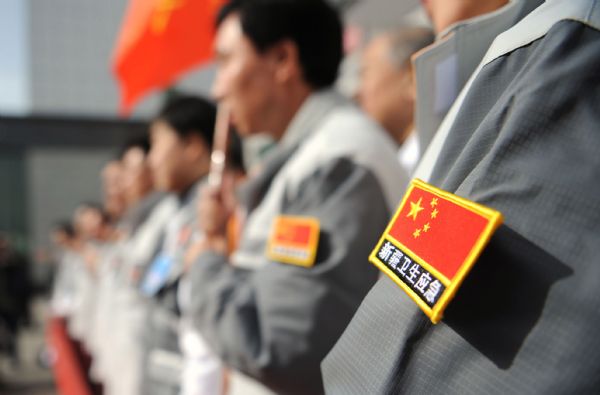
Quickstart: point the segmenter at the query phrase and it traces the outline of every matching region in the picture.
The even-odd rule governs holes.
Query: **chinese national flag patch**
[[[320,226],[319,222],[316,218],[310,217],[286,216],[279,216],[274,219],[271,235],[267,247],[267,256],[271,259],[275,261],[307,267],[311,267],[314,265],[319,238]]]
[[[434,324],[441,320],[443,312],[496,229],[503,222],[501,213],[434,187],[416,178],[411,183],[396,213],[370,256],[370,261],[386,274],[410,296],[428,316]]]

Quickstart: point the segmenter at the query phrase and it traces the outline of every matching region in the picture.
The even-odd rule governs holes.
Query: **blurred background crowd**
[[[543,393],[578,388],[595,390],[597,304],[595,252],[597,244],[596,184],[597,62],[600,15],[595,0],[154,0],[59,1],[5,0],[0,15],[0,394],[219,395],[414,393]]]
[[[0,319],[0,387],[0,391],[24,391],[51,380],[45,370],[50,363],[41,336],[49,308],[47,302],[54,293],[55,308],[68,310],[73,301],[56,295],[57,284],[68,283],[66,263],[75,252],[84,257],[85,267],[94,273],[99,270],[95,250],[101,244],[114,241],[135,230],[164,195],[156,189],[148,157],[150,146],[148,124],[171,99],[188,94],[209,96],[216,69],[210,57],[181,73],[168,84],[145,93],[132,107],[129,115],[123,116],[117,76],[114,71],[117,41],[130,5],[127,0],[114,0],[98,3],[64,0],[53,2],[6,0],[0,18],[0,183]],[[430,22],[417,0],[363,0],[359,1],[331,1],[342,13],[346,25],[344,40],[346,55],[337,85],[347,95],[358,99],[387,125],[400,142],[409,136],[412,120],[409,89],[392,91],[389,98],[378,99],[382,83],[375,77],[387,68],[400,69],[414,51],[431,41]],[[240,168],[249,169],[257,165],[274,144],[268,136],[252,136],[239,147]],[[361,66],[364,49],[371,39],[383,32],[389,33],[369,50],[372,60]],[[400,157],[409,168],[418,160],[414,144]],[[392,76],[400,83],[410,79],[410,72]],[[386,58],[393,52],[394,62],[380,62],[378,57]],[[361,68],[364,75],[363,95],[359,92]],[[388,49],[394,39],[392,35],[398,36],[396,48]],[[385,108],[394,100],[402,105]],[[415,38],[401,38],[402,34],[414,34]],[[402,33],[402,27],[417,29]]]

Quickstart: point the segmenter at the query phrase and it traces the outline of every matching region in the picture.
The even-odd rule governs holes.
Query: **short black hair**
[[[177,96],[168,101],[155,119],[165,122],[182,138],[186,138],[191,135],[199,135],[211,150],[213,142],[213,136],[216,119],[216,106],[209,100],[201,97],[187,96]]]
[[[220,10],[217,19],[217,27],[221,24],[226,17],[238,12],[243,33],[249,38],[258,52],[264,52],[282,40],[289,39],[298,47],[299,59],[305,81],[315,89],[330,87],[336,80],[340,63],[343,55],[342,34],[342,24],[337,11],[324,0],[232,0]]]

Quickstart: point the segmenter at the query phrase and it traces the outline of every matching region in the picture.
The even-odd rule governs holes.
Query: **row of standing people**
[[[261,98],[256,91],[238,107],[232,104],[234,126],[247,136],[268,129],[273,140],[282,140],[268,155],[236,197],[233,190],[245,177],[239,148],[234,150],[226,172],[224,190],[212,192],[207,185],[216,109],[202,99],[189,97],[174,100],[154,119],[149,130],[150,142],[132,141],[104,170],[105,209],[84,203],[77,211],[66,251],[54,299],[55,314],[68,316],[71,332],[94,357],[90,376],[110,393],[222,393],[228,385],[230,391],[269,390],[300,393],[322,391],[318,364],[343,329],[365,292],[377,277],[375,269],[362,263],[370,244],[366,232],[373,241],[398,200],[417,157],[412,129],[413,87],[408,83],[394,88],[386,98],[379,98],[377,66],[384,62],[388,82],[410,81],[410,55],[434,40],[429,29],[414,28],[375,39],[376,55],[365,59],[362,88],[357,97],[372,119],[367,118],[353,103],[332,89],[341,57],[341,23],[330,7],[318,3],[310,5],[292,4],[286,11],[272,7],[269,23],[282,16],[291,20],[296,10],[321,17],[320,32],[300,47],[302,51],[320,51],[329,57],[307,61],[292,57],[290,46],[282,47],[295,74],[275,81]],[[292,217],[318,221],[313,261],[299,266],[283,254],[276,258],[265,256],[266,246],[279,230],[277,222]],[[245,327],[257,319],[235,310],[224,324],[214,320],[223,339],[213,340],[196,326],[199,298],[222,308],[247,309],[238,305],[259,303],[242,288],[250,286],[261,294],[261,311],[273,310],[274,316],[262,318],[263,325],[273,325],[270,335]],[[188,274],[185,265],[207,269],[198,256],[209,244],[216,245],[225,260],[217,266],[234,268],[222,289],[211,290],[213,297],[193,295],[210,288]],[[241,36],[229,37],[238,22],[239,4],[234,3],[219,21],[225,32],[218,37],[217,53],[224,57],[241,56],[236,52]],[[234,342],[246,344],[224,365],[212,348]],[[214,90],[235,88],[241,75],[228,82],[218,76]],[[297,320],[300,332],[292,337],[288,326]],[[305,273],[311,265],[320,268],[317,278]],[[257,102],[264,106],[262,114],[249,112]],[[321,322],[323,311],[336,312],[327,322]],[[320,37],[333,35],[332,39],[317,46],[313,45]],[[283,280],[290,283],[293,295],[282,291]],[[280,329],[278,321],[287,316],[292,321]],[[306,33],[296,32],[290,37],[299,42]],[[397,159],[399,145],[411,139]],[[296,350],[298,341],[305,337],[307,345]],[[226,374],[225,366],[244,372]],[[301,67],[310,67],[311,75],[305,77]],[[264,386],[247,379],[244,374],[258,379]],[[285,364],[276,353],[288,354]],[[280,25],[278,34],[291,34]],[[394,103],[399,96],[404,99],[399,107]],[[277,104],[279,112],[266,107]],[[269,372],[274,367],[286,372]],[[200,189],[205,191],[199,202]]]
[[[386,35],[365,54],[364,84],[358,98],[373,119],[332,89],[342,55],[341,24],[338,14],[323,1],[232,1],[225,6],[217,19],[215,99],[231,110],[232,123],[243,137],[266,131],[277,144],[243,183],[239,166],[232,165],[219,188],[206,184],[216,110],[204,100],[187,98],[173,102],[152,122],[150,154],[143,156],[154,173],[154,186],[168,194],[157,198],[137,229],[128,228],[125,215],[116,229],[99,226],[83,247],[75,245],[77,263],[65,270],[65,279],[79,270],[76,301],[56,295],[56,311],[68,315],[73,336],[81,338],[94,357],[92,374],[103,382],[109,393],[211,394],[234,390],[239,380],[248,375],[261,390],[287,394],[348,393],[528,392],[591,385],[592,375],[579,376],[580,365],[532,372],[542,361],[583,354],[593,322],[593,283],[585,287],[581,279],[593,273],[587,263],[595,235],[592,215],[580,217],[581,210],[563,198],[575,189],[592,197],[592,158],[586,150],[596,141],[586,132],[592,118],[585,108],[594,98],[592,93],[572,96],[578,84],[594,81],[589,68],[594,60],[598,21],[593,2],[527,1],[426,2],[439,39],[410,63],[405,59],[427,43],[424,34]],[[486,271],[503,257],[509,260],[515,286],[486,298],[492,307],[513,299],[516,304],[490,311],[458,297],[445,320],[434,327],[397,285],[367,262],[412,175],[398,162],[398,143],[404,143],[402,158],[416,137],[418,153],[425,153],[414,175],[441,188],[502,211],[505,221],[480,265]],[[576,176],[547,178],[549,168],[572,169],[575,159],[541,129],[554,130],[564,123],[579,138],[569,142],[585,169]],[[556,313],[579,297],[586,301],[572,329]],[[488,294],[480,288],[498,283],[500,275],[489,280],[473,279],[465,289],[477,300]],[[533,344],[577,332],[580,337],[550,350]],[[556,230],[557,221],[572,231],[577,223],[588,231],[582,243]],[[552,291],[545,313],[537,305],[516,303],[526,297],[543,302],[553,283],[567,276]],[[78,234],[87,234],[83,213],[79,213]],[[401,85],[404,93],[387,97],[392,87]],[[595,368],[593,355],[586,359],[586,371]],[[562,96],[552,90],[559,82],[565,84]],[[573,61],[553,64],[559,54]],[[557,113],[567,103],[585,103]],[[554,154],[552,164],[538,146]],[[545,269],[535,266],[539,258],[548,264]],[[542,196],[534,208],[529,197]],[[548,93],[543,106],[538,91]],[[389,98],[384,107],[372,103]],[[101,214],[95,223],[109,223]],[[372,81],[388,76],[380,86]],[[415,121],[411,116],[416,95]]]

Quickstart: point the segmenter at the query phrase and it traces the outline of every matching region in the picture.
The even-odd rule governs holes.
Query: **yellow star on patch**
[[[423,210],[424,209],[421,205],[422,198],[419,198],[417,202],[416,203],[412,202],[410,202],[411,207],[410,211],[407,215],[407,217],[412,217],[414,221],[415,220],[419,212]]]
[[[431,218],[436,218],[438,213],[439,213],[437,209],[434,209],[431,213]]]
[[[413,234],[414,238],[416,238],[420,236],[421,229],[420,231],[420,229],[416,229],[414,233]]]
[[[430,228],[430,224],[428,223],[426,223],[423,227],[423,232],[427,232]]]
[[[430,203],[431,207],[435,207],[438,203],[438,198],[432,198],[431,202]]]

